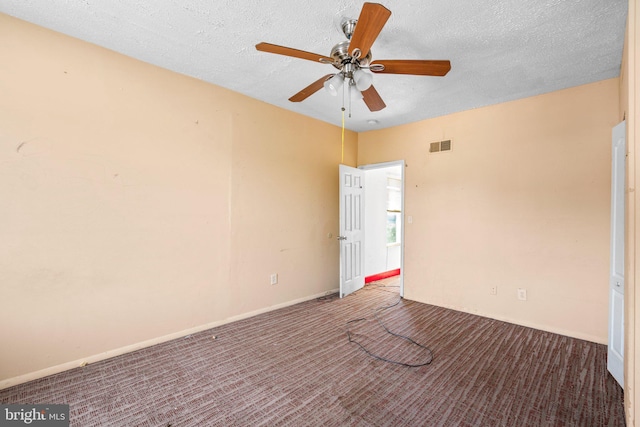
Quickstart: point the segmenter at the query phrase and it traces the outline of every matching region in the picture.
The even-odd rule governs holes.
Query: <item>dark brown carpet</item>
[[[77,369],[0,391],[0,403],[70,403],[71,426],[80,426],[466,426],[624,426],[623,392],[606,370],[606,346],[406,300],[379,314],[391,331],[404,334],[429,347],[433,353],[433,363],[415,369],[376,360],[346,338],[347,320],[364,317],[369,320],[349,324],[353,338],[377,355],[413,365],[428,361],[429,351],[386,333],[373,318],[375,309],[398,301],[394,288],[369,286],[342,300],[334,298],[306,302]]]

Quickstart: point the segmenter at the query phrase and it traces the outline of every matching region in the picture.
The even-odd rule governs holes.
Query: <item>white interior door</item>
[[[340,193],[340,234],[338,238],[340,242],[340,296],[343,297],[363,287],[364,283],[364,183],[364,171],[344,165],[339,165]]]
[[[624,242],[625,194],[626,128],[624,120],[612,130],[612,177],[611,200],[611,236],[610,259],[609,316],[608,351],[607,366],[608,370],[620,385],[624,388]]]

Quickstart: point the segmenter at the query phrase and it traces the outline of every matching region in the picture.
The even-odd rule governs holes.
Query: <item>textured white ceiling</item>
[[[453,68],[445,78],[386,74],[374,76],[374,85],[388,107],[378,112],[370,112],[362,101],[353,101],[346,127],[356,131],[378,129],[543,93],[619,76],[627,11],[627,0],[381,0],[392,14],[372,48],[373,59],[450,59]],[[342,97],[333,97],[322,90],[300,103],[290,103],[288,98],[322,76],[336,71],[329,65],[256,51],[254,45],[263,41],[329,56],[333,45],[346,39],[339,28],[342,17],[358,18],[363,2],[348,0],[154,0],[1,0],[0,12],[82,39],[144,61],[216,84],[272,104],[337,125],[341,124]]]

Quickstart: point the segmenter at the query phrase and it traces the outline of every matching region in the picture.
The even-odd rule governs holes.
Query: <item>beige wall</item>
[[[547,94],[463,112],[390,129],[359,134],[358,165],[402,159],[407,160],[405,214],[414,221],[405,227],[405,296],[410,299],[478,314],[602,343],[607,342],[611,136],[611,129],[618,121],[618,78]],[[430,142],[452,139],[452,152],[428,154]],[[528,301],[518,301],[517,288],[526,288]],[[497,295],[490,295],[491,286],[498,286]]]
[[[0,201],[0,368],[0,388],[36,377],[160,341],[211,325],[312,297],[338,287],[338,244],[326,234],[338,232],[338,164],[340,160],[340,129],[126,57],[0,14]],[[357,133],[346,132],[345,164],[356,164]],[[278,272],[280,284],[271,286],[269,274]]]

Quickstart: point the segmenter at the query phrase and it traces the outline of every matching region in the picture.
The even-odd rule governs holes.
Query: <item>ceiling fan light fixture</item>
[[[332,77],[328,79],[324,82],[324,88],[333,96],[337,96],[339,90],[342,86],[344,82],[344,75],[341,73],[337,73]]]
[[[353,74],[356,86],[359,91],[364,91],[371,87],[373,78],[372,74],[361,69],[357,69]]]
[[[329,56],[264,42],[258,43],[255,47],[259,51],[307,60],[331,66],[338,70],[336,74],[326,74],[288,99],[292,102],[300,102],[324,88],[335,97],[342,88],[343,112],[346,97],[348,99],[350,112],[352,99],[362,99],[367,108],[372,112],[377,112],[387,107],[372,83],[373,75],[378,73],[432,76],[444,76],[451,70],[450,60],[377,60],[373,64],[372,46],[391,15],[391,11],[379,3],[364,2],[358,19],[342,19],[339,25],[347,40],[334,45]]]

